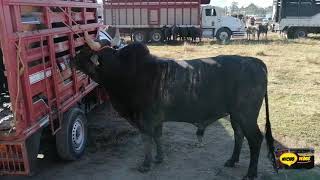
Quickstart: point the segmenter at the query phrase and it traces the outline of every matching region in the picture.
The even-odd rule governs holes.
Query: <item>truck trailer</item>
[[[163,41],[164,33],[160,30],[164,27],[170,27],[174,26],[181,27],[192,27],[201,28],[203,37],[212,39],[215,38],[220,41],[228,41],[233,36],[245,36],[245,26],[239,19],[219,13],[219,8],[209,5],[211,0],[103,0],[104,16],[104,23],[113,27],[119,28],[121,33],[129,34],[135,42],[153,42],[158,43]]]
[[[289,39],[298,38],[302,38],[306,37],[310,33],[320,33],[320,0],[274,0],[273,8],[274,14],[274,18],[276,30],[286,32]]]
[[[93,39],[97,36],[100,26],[96,11],[101,6],[94,0],[0,0],[0,21],[1,89],[0,99],[1,103],[0,112],[0,175],[31,175],[34,171],[40,143],[40,137],[45,133],[54,136],[56,140],[56,148],[59,156],[65,160],[76,160],[83,154],[86,144],[87,136],[85,111],[90,109],[86,100],[90,99],[91,104],[97,104],[107,99],[104,91],[92,80],[86,75],[70,67],[70,62],[75,55],[84,45],[83,31],[88,31]]]

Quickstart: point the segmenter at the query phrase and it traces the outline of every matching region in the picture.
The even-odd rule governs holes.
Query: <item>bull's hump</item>
[[[194,69],[194,67],[185,61],[183,60],[175,60],[176,63],[182,67],[188,69],[186,68]]]
[[[204,63],[211,65],[219,65],[219,63],[215,60],[212,58],[204,58],[199,60],[202,61]]]

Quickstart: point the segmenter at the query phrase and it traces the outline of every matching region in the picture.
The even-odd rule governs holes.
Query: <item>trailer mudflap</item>
[[[0,175],[33,175],[36,170],[36,162],[39,149],[40,145],[40,138],[42,133],[42,129],[36,132],[26,139],[18,141],[14,141],[2,142],[0,144]]]

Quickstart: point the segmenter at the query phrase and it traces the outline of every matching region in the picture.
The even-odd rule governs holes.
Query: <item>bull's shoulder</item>
[[[117,55],[122,59],[137,58],[141,58],[151,54],[147,46],[141,43],[133,43],[124,47],[119,50],[118,49]]]

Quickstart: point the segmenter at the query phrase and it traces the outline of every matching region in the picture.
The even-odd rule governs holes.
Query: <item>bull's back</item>
[[[218,56],[218,57],[198,59],[194,60],[173,62],[169,65],[169,69],[167,81],[165,89],[165,96],[163,99],[163,108],[169,119],[170,120],[192,122],[200,121],[207,118],[217,117],[230,112],[230,108],[234,102],[236,92],[239,86],[243,85],[249,88],[262,84],[263,88],[266,83],[266,67],[262,61],[254,58],[237,56]]]

